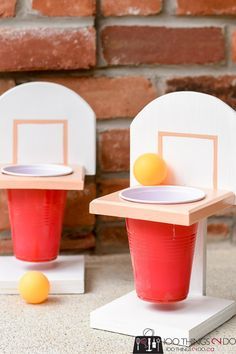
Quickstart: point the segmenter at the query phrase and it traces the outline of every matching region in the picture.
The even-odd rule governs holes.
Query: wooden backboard
[[[143,328],[150,327],[163,338],[179,338],[180,342],[187,338],[188,344],[202,337],[236,314],[235,301],[206,296],[206,217],[215,213],[217,208],[228,199],[227,206],[234,203],[236,188],[236,164],[235,160],[236,152],[236,143],[234,143],[234,136],[236,129],[236,114],[231,108],[217,98],[205,94],[190,92],[178,92],[165,95],[153,101],[138,114],[131,124],[131,160],[130,169],[131,179],[130,184],[135,187],[138,183],[133,174],[133,166],[135,159],[146,152],[160,153],[168,164],[169,176],[165,183],[195,186],[208,189],[206,198],[200,201],[184,205],[151,205],[131,202],[120,199],[118,192],[95,199],[90,205],[90,210],[97,214],[136,218],[168,223],[183,223],[183,213],[187,220],[185,226],[198,221],[198,229],[188,298],[179,304],[158,305],[148,303],[137,298],[134,291],[92,312],[90,316],[90,324],[94,328],[137,336],[142,332]],[[227,190],[222,195],[220,190]]]
[[[85,174],[91,175],[95,175],[96,157],[96,129],[95,114],[89,105],[77,94],[73,91],[61,85],[52,83],[42,82],[34,82],[20,85],[8,91],[0,97],[0,164],[17,163],[60,163],[83,166],[85,170]]]
[[[194,186],[211,189],[218,189],[236,192],[236,162],[235,158],[236,154],[235,134],[236,128],[236,115],[235,111],[222,101],[212,96],[206,94],[193,92],[175,92],[159,97],[146,106],[136,117],[131,124],[131,146],[130,159],[131,185],[137,185],[138,183],[133,174],[133,164],[137,157],[147,152],[152,152],[161,154],[168,165],[169,174],[165,184],[174,184]]]
[[[138,185],[133,173],[133,164],[137,157],[148,152],[160,153],[168,165],[169,174],[164,184],[173,184],[195,186],[210,189],[218,189],[232,191],[235,195],[236,189],[236,145],[234,136],[236,129],[236,112],[222,101],[213,96],[201,93],[185,91],[166,94],[154,100],[143,109],[136,117],[131,124],[130,173],[130,186]],[[199,224],[192,273],[190,294],[205,294],[206,282],[206,221],[202,220]]]

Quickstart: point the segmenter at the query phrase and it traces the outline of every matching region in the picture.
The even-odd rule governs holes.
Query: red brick
[[[129,185],[129,179],[127,178],[113,178],[111,179],[100,179],[98,182],[98,195],[101,196],[109,194],[120,190],[128,187]],[[102,216],[98,216],[98,220],[102,221],[107,222],[122,220],[122,219],[115,217],[106,216],[100,215]]]
[[[83,77],[79,78],[65,77],[53,77],[49,76],[45,78],[37,78],[37,80],[43,80],[55,82],[66,86],[73,90],[83,97],[91,106],[95,112],[97,117],[101,119],[116,118],[133,118],[144,106],[157,97],[157,92],[151,81],[143,77]]]
[[[14,17],[15,15],[16,0],[1,0],[0,5],[0,18],[10,17]]]
[[[235,15],[236,13],[236,4],[235,0],[181,0],[177,0],[177,14],[182,15]]]
[[[103,15],[106,16],[111,16],[140,15],[144,16],[149,15],[153,15],[157,14],[161,11],[162,5],[162,0],[147,0],[143,1],[137,0],[102,0],[101,5],[101,10]]]
[[[89,213],[89,205],[90,201],[96,198],[96,187],[95,183],[91,182],[86,182],[84,191],[69,191],[67,194],[67,200],[64,219],[64,226],[74,227],[81,226],[87,226],[95,224],[95,216]]]
[[[4,255],[13,254],[13,245],[12,240],[10,236],[11,235],[5,236],[6,235],[1,235],[0,238],[0,255]]]
[[[236,61],[236,30],[235,30],[232,35],[232,44],[231,42],[232,48],[232,59],[235,63]]]
[[[229,232],[229,228],[227,224],[223,223],[212,223],[208,224],[208,232],[214,234],[220,234],[227,235]]]
[[[0,79],[0,95],[2,94],[11,88],[13,88],[15,85],[15,81],[11,79]]]
[[[220,216],[231,217],[231,218],[236,216],[236,206],[232,206],[230,207],[229,207],[215,214],[215,216]]]
[[[95,247],[95,238],[93,234],[92,233],[86,234],[77,234],[75,238],[74,234],[74,232],[72,237],[69,233],[68,233],[64,234],[61,240],[60,250],[63,251],[78,251],[90,249]]]
[[[221,99],[234,108],[236,108],[236,76],[230,75],[229,76],[225,75],[226,76],[221,76],[217,77],[209,76],[184,77],[178,77],[167,80],[166,88],[166,92],[185,91],[194,91],[201,92],[209,94],[216,96]]]
[[[107,172],[114,172],[129,171],[129,129],[115,129],[106,131],[100,133],[99,140],[99,157],[100,167],[102,171]]]
[[[8,211],[7,194],[6,190],[0,190],[0,231],[2,230],[6,230],[10,228],[9,215]]]
[[[72,17],[79,16],[90,16],[94,15],[96,6],[95,0],[33,0],[32,7],[35,10],[39,11],[41,15],[48,16],[59,16],[57,17],[64,16]]]
[[[97,235],[97,243],[96,248],[98,252],[103,253],[116,253],[126,251],[128,251],[128,239],[126,230],[125,225],[119,225],[113,224],[115,225],[104,225],[100,227],[99,227]]]
[[[127,178],[113,178],[111,179],[100,179],[97,184],[98,184],[98,192],[99,196],[101,196],[109,194],[114,192],[128,187],[129,185],[129,179]]]
[[[0,32],[0,71],[51,70],[88,68],[95,65],[95,31],[93,27],[88,28],[66,29],[58,28],[36,28],[28,29],[2,28]]]
[[[214,222],[209,221],[208,224],[207,230],[208,234],[208,239],[213,240],[220,240],[229,238],[230,234],[230,226],[227,224],[219,220]]]
[[[223,30],[217,27],[189,28],[172,28],[144,26],[107,26],[102,31],[102,44],[104,59],[109,65],[150,64],[206,64],[222,62],[225,58],[225,46]]]

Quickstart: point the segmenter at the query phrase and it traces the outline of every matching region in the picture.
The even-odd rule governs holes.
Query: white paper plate
[[[119,196],[123,199],[133,202],[151,204],[173,204],[186,203],[193,202],[201,200],[205,197],[205,193],[201,190],[196,188],[191,187],[179,186],[170,186],[163,185],[161,186],[149,186],[131,187],[124,190],[120,192]]]
[[[70,174],[73,172],[72,168],[68,166],[63,165],[45,164],[33,164],[23,165],[18,164],[14,165],[11,165],[3,167],[2,166],[1,172],[5,174],[14,176],[35,177],[47,177],[62,176]]]

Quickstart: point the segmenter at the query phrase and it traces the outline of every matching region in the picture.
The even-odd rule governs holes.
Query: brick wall
[[[87,178],[85,192],[69,192],[64,223],[64,231],[61,246],[62,250],[73,251],[91,249],[96,245],[97,252],[112,252],[126,249],[127,241],[123,220],[106,217],[96,218],[88,213],[88,202],[97,195],[105,194],[127,186],[129,165],[129,135],[128,128],[132,118],[151,100],[167,92],[182,90],[191,90],[209,93],[217,96],[236,108],[236,0],[217,1],[213,0],[88,0],[0,0],[0,94],[15,85],[34,80],[46,80],[63,84],[71,88],[85,98],[95,111],[97,116],[98,164],[96,178]],[[235,222],[234,218],[235,210],[210,219],[209,234],[219,239],[234,239]],[[5,191],[0,193],[0,253],[11,253],[12,247],[9,232],[9,224]]]

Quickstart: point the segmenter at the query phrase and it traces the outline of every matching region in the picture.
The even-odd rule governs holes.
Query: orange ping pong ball
[[[20,295],[27,303],[34,304],[39,304],[45,301],[48,297],[50,286],[49,282],[46,276],[42,273],[38,271],[28,271],[21,277],[19,281],[18,288]]]
[[[157,185],[163,182],[167,175],[167,167],[165,162],[158,154],[152,153],[145,153],[137,158],[134,164],[133,172],[136,179],[141,185],[149,186],[153,185]]]

